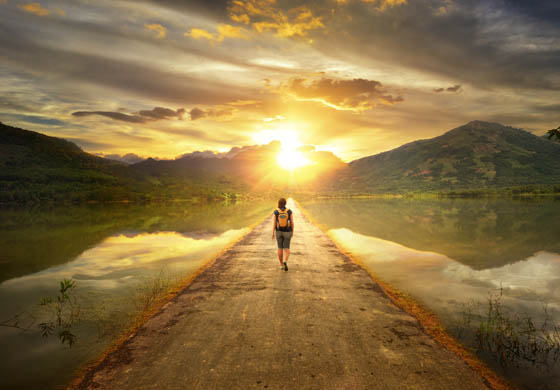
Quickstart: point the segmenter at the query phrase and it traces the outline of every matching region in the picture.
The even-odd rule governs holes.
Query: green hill
[[[390,193],[436,191],[455,191],[475,189],[509,187],[532,185],[560,185],[560,144],[541,138],[523,130],[488,122],[474,121],[431,139],[415,141],[390,151],[352,161],[346,170],[341,171],[337,178],[335,189],[347,192],[363,192]]]
[[[104,191],[109,191],[113,193],[122,189],[119,179],[125,174],[125,165],[121,163],[95,156],[83,151],[74,143],[58,138],[5,125],[0,122],[0,201],[7,202],[16,201],[35,201],[45,199],[83,199],[85,195],[99,194]]]

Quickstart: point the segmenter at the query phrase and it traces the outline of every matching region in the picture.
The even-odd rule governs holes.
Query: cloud
[[[192,108],[190,112],[190,116],[191,120],[196,120],[205,117],[205,112],[202,110],[198,108]]]
[[[195,108],[191,109],[189,113],[191,120],[196,120],[204,118],[209,118],[222,119],[227,118],[232,116],[235,110],[234,108],[209,109],[205,110],[200,109],[195,107]]]
[[[27,12],[32,13],[38,16],[46,16],[50,14],[50,12],[47,8],[42,7],[40,3],[34,2],[35,3],[30,3],[23,5],[19,5],[19,8]]]
[[[78,111],[72,113],[73,116],[80,117],[95,115],[103,116],[111,119],[116,120],[133,123],[144,123],[148,120],[146,118],[138,115],[130,115],[118,112],[106,111]]]
[[[375,8],[380,11],[384,11],[388,8],[390,7],[394,7],[400,5],[407,4],[407,0],[360,0],[364,3],[374,3],[379,5]]]
[[[461,85],[457,85],[459,84],[453,86],[445,88],[434,88],[433,91],[437,93],[446,92],[453,92],[453,93],[457,92],[461,89]]]
[[[248,39],[250,38],[247,30],[241,27],[238,27],[227,24],[218,24],[216,33],[212,33],[204,29],[196,28],[191,28],[190,32],[186,32],[184,36],[193,38],[194,39],[205,39],[213,43],[220,43],[226,38]]]
[[[153,60],[142,63],[136,61],[111,58],[103,55],[72,51],[62,48],[41,45],[22,36],[23,31],[17,32],[0,25],[0,54],[3,64],[19,71],[31,71],[41,74],[42,82],[56,81],[55,88],[62,89],[63,83],[75,87],[76,82],[115,89],[127,94],[150,99],[181,104],[220,104],[241,99],[246,99],[247,95],[254,95],[255,91],[248,87],[243,90],[233,89],[230,84],[214,79],[203,79],[195,75],[159,68]]]
[[[326,78],[322,78],[318,80],[308,81],[302,78],[293,78],[286,84],[280,86],[280,91],[285,93],[299,100],[310,101],[316,101],[335,109],[340,110],[363,111],[368,110],[379,104],[391,105],[405,100],[400,96],[395,97],[387,92],[379,81],[358,78],[349,80],[341,80]]]
[[[557,38],[560,31],[560,26],[557,22],[560,11],[557,1],[527,2],[520,0],[489,1],[471,0],[449,2],[444,0],[409,1],[407,6],[400,7],[398,13],[384,12],[373,12],[364,4],[356,4],[343,8],[350,18],[346,21],[340,19],[336,30],[341,34],[329,34],[325,40],[316,40],[314,47],[326,55],[364,67],[395,64],[402,70],[420,76],[436,75],[440,78],[452,78],[483,91],[493,87],[557,91],[560,85],[556,70],[560,59],[560,46]],[[440,7],[445,7],[445,14],[435,15]]]
[[[31,115],[15,114],[8,114],[7,117],[17,120],[29,123],[44,125],[51,126],[63,126],[68,123],[61,121],[57,119],[40,116]]]
[[[165,38],[166,37],[167,29],[163,26],[160,24],[145,24],[144,26],[147,31],[154,33],[156,38],[161,39]]]
[[[230,5],[228,9],[230,20],[248,25],[250,24],[257,33],[273,32],[278,37],[306,37],[310,31],[325,28],[321,17],[314,16],[310,8],[306,6],[301,6],[289,9],[286,11],[277,6],[275,0],[235,0]]]
[[[81,111],[73,112],[72,115],[77,117],[81,117],[95,115],[103,116],[115,120],[133,123],[143,123],[160,120],[176,118],[181,119],[186,112],[184,108],[181,108],[174,110],[162,107],[156,107],[151,110],[142,110],[135,114],[131,115],[120,112],[108,111]]]
[[[183,107],[176,110],[171,109],[162,107],[156,107],[151,110],[143,110],[139,111],[139,115],[150,118],[154,120],[169,119],[175,117],[181,120],[186,111]]]

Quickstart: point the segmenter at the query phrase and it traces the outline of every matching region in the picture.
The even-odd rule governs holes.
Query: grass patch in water
[[[526,313],[516,311],[504,305],[502,301],[503,289],[501,288],[496,292],[491,292],[485,305],[478,302],[473,301],[463,305],[461,320],[453,327],[453,332],[460,338],[466,340],[469,344],[477,346],[478,350],[486,352],[504,368],[509,367],[519,367],[527,364],[540,369],[548,370],[554,367],[560,359],[560,326],[554,322],[547,306],[543,303],[542,314],[538,319]]]

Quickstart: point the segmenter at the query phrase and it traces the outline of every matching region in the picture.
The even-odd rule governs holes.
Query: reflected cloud
[[[489,292],[502,289],[507,303],[522,310],[528,309],[538,313],[543,302],[549,303],[551,308],[560,308],[560,290],[554,284],[560,277],[560,254],[541,251],[522,261],[500,267],[481,270],[476,270],[441,254],[414,250],[392,242],[355,233],[348,229],[342,228],[327,231],[333,240],[352,254],[371,272],[379,278],[392,284],[399,289],[412,294],[440,314],[455,315],[455,304],[459,302],[476,301],[485,303]],[[560,311],[555,314],[560,321]]]
[[[2,283],[2,289],[13,291],[18,290],[33,289],[39,286],[49,286],[61,279],[79,277],[81,288],[122,288],[122,282],[126,279],[127,283],[134,282],[139,277],[148,273],[153,273],[164,267],[170,267],[179,275],[184,275],[194,271],[228,245],[246,234],[249,229],[244,229],[229,230],[221,234],[212,236],[207,234],[194,238],[175,232],[145,233],[128,235],[122,234],[110,237],[95,247],[84,252],[73,261],[60,266],[53,267],[33,274],[9,280]]]

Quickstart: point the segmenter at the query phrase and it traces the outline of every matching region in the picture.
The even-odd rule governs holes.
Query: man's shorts
[[[275,233],[277,241],[278,247],[278,249],[289,249],[290,247],[290,241],[292,236],[292,232],[290,231],[282,231],[276,230]]]

